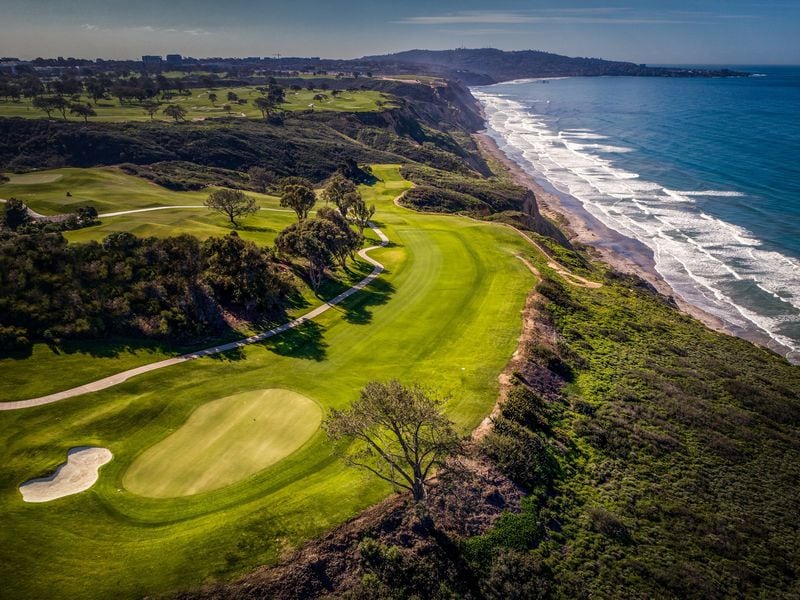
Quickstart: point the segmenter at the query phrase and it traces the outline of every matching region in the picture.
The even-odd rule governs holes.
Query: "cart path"
[[[360,250],[357,255],[374,266],[371,273],[355,285],[320,306],[293,320],[262,333],[242,339],[133,368],[77,387],[43,396],[19,401],[0,402],[0,411],[16,410],[49,404],[77,396],[106,389],[124,382],[133,377],[163,368],[204,357],[237,349],[247,345],[259,342],[299,326],[319,316],[357,292],[363,289],[379,276],[384,269],[382,264],[368,256],[369,251],[386,246],[389,240],[385,234],[370,222],[370,227],[380,239],[380,244]]]

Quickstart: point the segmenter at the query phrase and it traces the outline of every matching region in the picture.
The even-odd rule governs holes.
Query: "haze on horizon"
[[[138,58],[143,54],[179,53],[189,56],[319,56],[331,58],[350,58],[417,48],[495,47],[507,50],[537,49],[569,55],[665,64],[800,64],[800,2],[743,0],[677,0],[667,3],[657,0],[588,1],[510,0],[497,2],[462,0],[388,2],[384,0],[354,0],[346,2],[324,2],[320,0],[296,0],[290,3],[252,0],[174,0],[168,4],[157,1],[83,0],[4,0],[0,25],[0,55],[24,58],[66,56],[85,58]]]

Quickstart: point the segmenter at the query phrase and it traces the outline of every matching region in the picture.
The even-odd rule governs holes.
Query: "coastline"
[[[534,193],[541,213],[558,225],[570,240],[589,247],[595,257],[621,272],[638,276],[654,287],[659,293],[672,299],[680,310],[698,320],[714,331],[742,338],[786,357],[767,335],[750,329],[737,328],[697,306],[686,301],[672,288],[656,270],[652,251],[642,243],[607,227],[585,210],[579,200],[557,190],[551,183],[528,172],[502,150],[493,136],[486,130],[472,134],[481,151],[501,164],[516,184],[529,189]],[[483,113],[481,104],[476,100],[477,104]]]

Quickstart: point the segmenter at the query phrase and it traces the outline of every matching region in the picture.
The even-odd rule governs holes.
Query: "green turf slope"
[[[332,456],[323,433],[318,430],[300,449],[271,466],[224,488],[180,498],[148,499],[124,489],[123,478],[137,457],[181,428],[197,408],[221,398],[260,389],[288,389],[319,402],[324,409],[347,406],[368,380],[396,378],[408,383],[421,382],[451,397],[446,410],[465,433],[489,413],[497,395],[497,377],[516,348],[525,298],[535,279],[516,254],[534,255],[532,249],[511,229],[458,217],[420,214],[395,206],[391,200],[410,184],[402,180],[396,166],[377,166],[374,172],[382,181],[364,191],[367,202],[377,204],[376,221],[393,243],[372,253],[388,270],[367,288],[305,326],[236,353],[185,363],[135,378],[101,392],[25,411],[0,413],[0,509],[4,515],[0,538],[0,579],[5,597],[129,598],[170,591],[236,575],[279,556],[384,497],[391,490],[373,478],[344,466]],[[107,446],[115,455],[91,490],[45,504],[23,504],[17,486],[23,481],[53,470],[69,447],[80,445]],[[24,373],[24,360],[14,366]]]
[[[313,400],[289,390],[269,389],[241,393],[204,404],[194,412],[182,427],[139,456],[124,475],[123,482],[126,489],[145,497],[166,498],[190,495],[221,488],[248,477],[289,455],[311,437],[320,425],[322,414],[320,407]]]
[[[189,192],[173,191],[139,177],[129,175],[115,167],[99,167],[95,168],[62,168],[9,176],[10,181],[0,187],[0,198],[14,197],[24,202],[32,209],[46,215],[52,215],[74,212],[78,207],[93,206],[100,213],[149,208],[168,205],[202,205],[210,193],[206,190]],[[260,206],[278,208],[278,198],[252,192],[247,192],[259,201]]]

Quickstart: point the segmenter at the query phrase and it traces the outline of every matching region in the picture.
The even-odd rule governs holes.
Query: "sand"
[[[46,477],[29,480],[19,486],[24,502],[41,503],[51,501],[66,496],[82,492],[90,488],[97,481],[99,474],[99,468],[110,461],[114,455],[107,448],[97,447],[74,447],[67,452],[67,461],[58,466],[53,475]]]
[[[646,281],[662,294],[671,298],[682,311],[694,317],[712,329],[732,335],[742,335],[742,332],[734,331],[722,320],[683,300],[656,271],[652,251],[642,243],[627,237],[607,227],[585,210],[578,200],[549,187],[546,181],[537,179],[525,171],[499,148],[492,137],[485,133],[479,133],[474,136],[481,150],[504,166],[515,183],[533,191],[542,214],[558,224],[571,241],[589,246],[596,253],[596,257],[605,262],[618,271],[635,275]],[[764,344],[766,340],[758,340],[747,337],[753,342]]]

